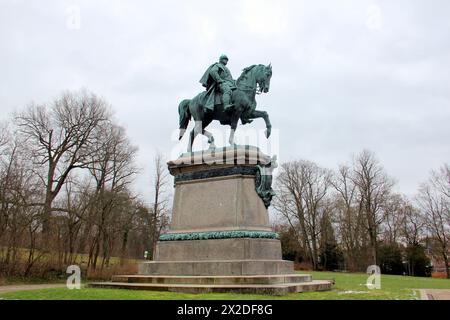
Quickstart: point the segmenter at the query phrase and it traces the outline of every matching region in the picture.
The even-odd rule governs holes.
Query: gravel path
[[[450,289],[422,289],[420,290],[421,294],[421,299],[424,300],[450,300]]]
[[[66,286],[66,284],[37,284],[35,285],[27,284],[25,285],[14,285],[0,286],[0,294],[21,291],[34,290],[38,289],[59,288],[67,287]]]

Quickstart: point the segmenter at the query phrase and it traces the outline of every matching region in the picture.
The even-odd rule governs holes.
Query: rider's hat
[[[219,59],[220,60],[224,59],[229,60],[227,56],[228,55],[222,54]]]

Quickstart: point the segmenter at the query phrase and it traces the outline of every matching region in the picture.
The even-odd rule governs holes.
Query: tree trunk
[[[446,251],[444,251],[442,255],[443,255],[443,259],[444,261],[445,267],[447,278],[448,279],[450,279],[450,274],[449,259],[448,255]]]

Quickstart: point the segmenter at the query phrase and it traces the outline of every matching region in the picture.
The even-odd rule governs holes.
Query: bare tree
[[[15,131],[9,133],[7,126],[0,125],[0,276],[12,272],[18,275],[45,274],[45,270],[64,270],[64,266],[82,260],[81,265],[87,262],[88,274],[101,275],[104,267],[110,266],[110,257],[120,256],[123,264],[126,257],[140,258],[144,247],[141,235],[148,236],[145,248],[153,247],[168,222],[167,174],[162,156],[155,158],[154,197],[147,207],[131,190],[131,184],[138,171],[134,162],[137,150],[129,140],[124,129],[112,122],[106,102],[90,93],[81,91],[64,94],[49,104],[41,105],[31,105],[14,117]],[[85,253],[89,256],[86,260],[80,255]]]
[[[338,229],[338,237],[341,243],[345,255],[346,269],[353,270],[361,270],[367,265],[365,256],[367,243],[367,234],[364,225],[364,218],[359,209],[359,204],[358,200],[357,187],[354,182],[352,168],[346,165],[341,165],[338,170],[333,179],[332,184],[336,192],[334,199],[334,208]]]
[[[5,147],[10,139],[10,135],[6,124],[2,123],[0,123],[0,156],[1,156]]]
[[[291,162],[281,165],[281,171],[277,179],[276,190],[277,188],[277,197],[274,202],[274,207],[289,223],[293,228],[297,230],[297,235],[303,248],[305,248],[313,268],[317,269],[319,265],[319,237],[321,233],[321,222],[323,217],[330,209],[326,198],[331,180],[331,173],[328,169],[321,168],[314,163],[304,160]]]
[[[79,92],[67,92],[47,105],[31,105],[23,112],[16,116],[16,122],[19,132],[29,144],[35,164],[46,167],[46,175],[41,177],[45,186],[45,198],[43,202],[42,221],[44,233],[48,233],[53,202],[61,190],[70,172],[75,169],[85,167],[90,161],[86,156],[90,146],[95,128],[109,119],[107,103],[92,93],[81,91]]]
[[[125,134],[125,130],[118,126],[105,123],[96,127],[94,138],[91,144],[92,151],[88,155],[89,160],[88,169],[95,182],[95,189],[90,211],[91,219],[95,226],[96,230],[91,246],[89,257],[89,261],[95,270],[97,264],[97,260],[101,249],[103,253],[102,268],[109,259],[114,243],[114,232],[121,232],[125,242],[122,246],[126,245],[127,234],[129,230],[131,219],[128,215],[132,215],[134,211],[129,203],[130,197],[127,187],[132,181],[137,172],[137,169],[134,164],[137,148],[131,144]],[[119,228],[115,228],[117,220],[122,222]],[[124,215],[128,217],[121,217]]]
[[[63,230],[60,230],[61,236],[60,242],[61,244],[59,249],[61,253],[60,264],[70,265],[75,263],[77,253],[81,248],[76,245],[82,241],[78,241],[81,229],[86,222],[86,218],[89,207],[89,201],[85,201],[86,197],[85,197],[89,192],[87,184],[79,181],[75,175],[71,174],[66,181],[64,188],[63,197],[60,198],[58,206],[65,209],[60,211],[60,220],[61,224],[59,227]]]
[[[397,193],[392,193],[386,198],[386,202],[384,206],[385,218],[384,222],[381,227],[383,235],[383,242],[393,244],[400,242],[399,241],[402,236],[402,226],[404,222],[404,211],[408,210],[406,201],[404,200],[402,195]]]
[[[139,172],[135,166],[134,162],[138,148],[131,144],[126,135],[124,128],[110,123],[104,123],[96,128],[94,138],[91,144],[91,149],[87,158],[89,159],[87,167],[95,181],[97,190],[99,191],[106,188],[112,191],[117,192],[123,191],[133,181],[133,177]]]
[[[364,149],[354,160],[353,173],[353,182],[356,186],[360,212],[362,213],[365,219],[365,225],[369,238],[372,264],[377,264],[378,238],[381,223],[385,220],[386,216],[385,206],[394,182],[387,175],[373,153]]]
[[[168,212],[169,214],[167,190],[168,180],[168,172],[164,161],[164,157],[159,153],[157,153],[153,162],[154,166],[153,185],[153,203],[150,211],[149,222],[151,238],[152,257],[154,257],[157,242],[162,230],[168,225]]]
[[[403,199],[400,209],[399,214],[401,223],[400,228],[400,235],[408,245],[418,245],[421,241],[424,234],[425,221],[422,216],[420,210],[415,206],[407,199]]]
[[[35,211],[29,204],[35,201],[42,195],[37,181],[31,170],[27,167],[27,158],[19,151],[23,141],[17,139],[7,142],[3,155],[0,160],[0,261],[6,266],[6,273],[13,272],[17,274],[20,270],[23,263],[23,256],[20,252],[20,248],[28,248],[28,258],[25,267],[25,275],[39,257],[35,255],[37,230],[35,227],[36,217]]]
[[[444,263],[447,276],[450,280],[449,256],[450,246],[450,168],[448,164],[444,164],[438,171],[432,171],[431,175],[427,182],[422,184],[419,190],[418,202],[425,219],[426,226],[433,240],[438,243],[438,251]]]

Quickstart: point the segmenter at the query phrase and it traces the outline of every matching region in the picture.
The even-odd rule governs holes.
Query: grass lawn
[[[420,299],[420,295],[417,289],[425,288],[446,289],[450,289],[450,280],[446,279],[426,278],[386,275],[382,275],[381,280],[381,289],[377,290],[370,290],[364,285],[367,278],[367,274],[353,273],[310,272],[315,279],[326,279],[335,278],[336,283],[332,291],[291,294],[283,297],[277,297],[261,295],[235,294],[190,294],[152,291],[141,291],[110,289],[99,289],[83,288],[80,290],[69,290],[65,288],[46,289],[8,293],[0,294],[0,299],[49,300],[133,300],[150,299],[155,300],[159,299],[168,300],[196,299],[205,300],[216,300],[221,299],[232,300],[249,299],[262,300],[267,299],[304,300],[314,300],[331,299],[335,300],[368,299]]]

